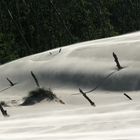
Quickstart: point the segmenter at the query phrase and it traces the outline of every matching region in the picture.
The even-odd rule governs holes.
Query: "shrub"
[[[37,103],[45,99],[47,99],[47,101],[56,101],[64,104],[64,102],[57,97],[51,90],[51,89],[46,90],[43,88],[36,88],[38,89],[29,92],[29,96],[25,98],[24,97],[24,102],[20,105],[32,105]]]

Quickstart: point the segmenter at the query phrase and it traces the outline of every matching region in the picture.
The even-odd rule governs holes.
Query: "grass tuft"
[[[45,90],[47,89],[42,88],[38,88],[34,90],[29,92],[29,93],[28,97],[24,98],[24,102],[20,105],[32,105],[40,102],[45,99],[48,101],[56,101],[61,103],[64,104],[64,102],[57,97],[52,91],[51,89]]]

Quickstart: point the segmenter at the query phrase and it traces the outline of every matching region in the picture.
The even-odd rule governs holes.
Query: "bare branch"
[[[5,117],[9,117],[9,114],[8,116],[6,109],[5,111],[0,103],[0,109],[2,113],[3,116]]]
[[[10,84],[10,86],[13,86],[17,83],[13,83],[8,77],[7,80]]]
[[[125,93],[123,94],[130,100],[132,100],[132,98]]]
[[[39,87],[40,87],[38,80],[33,72],[31,70],[31,74],[38,88]]]
[[[114,62],[115,60],[116,64],[116,65],[118,69],[119,70],[123,68],[120,64],[117,56],[113,51]]]
[[[60,48],[59,51],[59,53],[63,50]]]
[[[79,88],[80,93],[87,99],[92,106],[97,106],[95,104],[84,92]]]

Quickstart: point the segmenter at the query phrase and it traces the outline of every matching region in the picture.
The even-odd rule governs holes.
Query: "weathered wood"
[[[8,116],[6,109],[5,111],[0,103],[0,109],[2,113],[3,116],[5,117],[9,117],[9,114]]]
[[[7,79],[7,80],[10,84],[10,86],[14,86],[16,84],[14,83],[8,78]]]
[[[79,88],[80,93],[86,98],[84,99],[87,99],[92,106],[97,106],[95,104],[84,92]]]
[[[118,69],[119,70],[123,68],[120,64],[117,56],[113,51],[114,62],[115,60],[116,64],[116,65]]]
[[[59,53],[63,50],[60,48],[59,51]]]
[[[66,103],[57,97],[57,100],[55,100],[62,104],[64,104]]]
[[[10,86],[5,88],[1,90],[0,91],[1,92],[5,91],[11,88],[17,84],[18,83],[14,83],[8,78],[6,78],[7,80],[10,84]]]
[[[40,87],[38,80],[33,72],[31,70],[31,74],[38,88],[39,87]]]
[[[123,94],[130,100],[132,100],[132,98],[128,95],[125,93]]]

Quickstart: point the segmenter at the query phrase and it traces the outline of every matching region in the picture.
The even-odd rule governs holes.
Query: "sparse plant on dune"
[[[25,96],[24,101],[21,105],[31,105],[41,102],[41,101],[46,99],[48,101],[53,101],[58,102],[62,104],[66,104],[54,94],[50,88],[48,89],[41,88],[38,80],[35,74],[31,71],[31,74],[36,84],[37,88],[34,90],[30,91],[28,97],[26,97]]]
[[[48,101],[53,101],[58,102],[62,104],[66,104],[61,100],[53,93],[51,89],[45,90],[47,89],[41,88],[37,88],[37,89],[30,91],[28,97],[24,98],[24,102],[20,105],[32,105],[40,102],[45,99]]]

